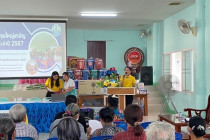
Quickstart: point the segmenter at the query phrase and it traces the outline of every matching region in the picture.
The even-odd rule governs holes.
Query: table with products
[[[1,102],[0,105],[0,110],[8,110],[15,104],[21,104],[25,106],[26,107],[29,124],[33,125],[37,130],[40,133],[48,133],[51,124],[54,120],[55,115],[60,112],[62,112],[66,110],[66,107],[64,102]]]

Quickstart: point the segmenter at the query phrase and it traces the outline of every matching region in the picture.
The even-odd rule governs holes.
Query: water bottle
[[[179,112],[178,114],[179,118],[182,118],[182,112]]]

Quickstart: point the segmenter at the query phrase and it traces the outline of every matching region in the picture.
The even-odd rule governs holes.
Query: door
[[[91,58],[89,57],[98,58],[102,58],[104,66],[105,69],[106,67],[106,41],[88,41],[87,44],[87,59]]]

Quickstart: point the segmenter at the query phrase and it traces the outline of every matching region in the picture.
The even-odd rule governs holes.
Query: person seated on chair
[[[74,103],[69,104],[66,108],[66,112],[63,114],[63,118],[59,119],[57,119],[51,124],[50,129],[50,136],[48,137],[52,138],[56,138],[58,137],[57,130],[58,125],[61,120],[66,117],[71,117],[75,119],[77,121],[79,119],[79,115],[80,109],[78,105]],[[83,125],[78,122],[78,123],[80,130],[81,134],[80,136],[80,140],[85,140],[87,139],[87,135],[85,133]]]
[[[2,117],[4,118],[0,118],[0,140],[14,140],[15,138],[16,133],[15,129],[15,125],[12,119],[8,118],[4,117],[6,118]]]
[[[205,120],[201,117],[197,116],[193,116],[195,117],[190,118],[188,128],[189,134],[190,132],[191,140],[204,140],[203,136],[207,133],[205,133],[206,128],[206,124]]]
[[[153,122],[149,125],[145,131],[146,131],[146,139],[149,140],[175,140],[175,130],[174,126],[166,122],[154,121],[156,122]]]
[[[127,106],[124,112],[124,118],[127,125],[127,130],[124,132],[120,132],[114,135],[114,136],[113,140],[142,140],[146,140],[146,136],[144,131],[142,127],[141,128],[141,123],[143,120],[143,114],[142,110],[140,106],[135,104],[131,104]]]
[[[51,78],[48,78],[45,83],[45,88],[46,86],[47,92],[46,97],[51,97],[51,94],[60,93],[62,92],[63,86],[63,82],[60,78],[59,80],[59,73],[56,71],[54,71],[51,76]]]
[[[77,103],[77,99],[76,96],[72,95],[68,95],[67,97],[66,95],[65,106],[66,104],[66,108],[69,104],[74,103],[76,104]],[[85,134],[87,132],[87,128],[86,124],[85,117],[81,115],[79,115],[79,117],[78,122],[82,124],[84,128]],[[56,115],[54,119],[54,121],[57,119],[61,119],[62,118],[64,113],[66,112],[64,111],[65,112],[61,112],[57,114]]]
[[[77,92],[75,88],[75,84],[74,80],[73,80],[69,78],[69,74],[66,72],[63,73],[64,86],[62,91],[65,95],[66,93],[66,97],[68,95],[75,95],[77,98]]]
[[[23,105],[19,104],[16,104],[14,105],[10,108],[9,113],[11,117],[11,118],[14,122],[16,125],[16,137],[30,137],[34,139],[35,140],[39,140],[37,131],[32,125],[28,124],[25,123],[26,115],[26,109]]]
[[[120,121],[124,120],[124,115],[122,111],[118,109],[118,96],[114,95],[109,95],[108,98],[108,108],[109,106],[112,110],[113,109],[115,117],[114,115],[114,121]]]
[[[59,123],[57,127],[58,140],[81,140],[81,134],[80,129],[79,123],[73,118],[71,117],[65,117],[67,118],[63,118]],[[86,140],[87,139],[82,139],[82,140]]]
[[[103,128],[95,130],[92,134],[91,136],[90,134],[91,128],[89,127],[87,131],[87,134],[89,139],[93,137],[100,136],[113,135],[118,132],[122,132],[125,131],[121,128],[116,127],[113,123],[114,115],[114,114],[113,110],[108,107],[104,107],[106,108],[102,108],[99,112],[99,116],[101,123],[103,127]]]

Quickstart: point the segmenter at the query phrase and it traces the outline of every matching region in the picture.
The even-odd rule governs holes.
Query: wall
[[[206,82],[205,87],[206,85],[206,100],[207,98],[207,97],[210,93],[210,85],[209,87],[210,83],[210,61],[209,63],[210,57],[210,38],[209,40],[210,36],[210,1],[208,0],[206,0],[205,3],[205,70]]]
[[[67,34],[68,32],[67,44],[68,48],[67,49],[67,55],[70,56],[75,56],[87,58],[87,41],[106,41],[106,68],[109,69],[109,68],[114,66],[117,70],[119,74],[123,74],[125,65],[124,60],[124,54],[127,49],[131,47],[138,47],[144,52],[145,58],[144,66],[147,62],[147,54],[145,44],[146,46],[146,38],[140,38],[140,31],[121,31],[101,30],[88,30],[72,29],[68,29]]]
[[[209,51],[210,40],[209,42],[210,32],[209,34],[210,26],[210,17],[209,19],[210,11],[207,7],[210,7],[210,2],[207,0],[196,0],[195,4],[164,20],[158,23],[154,23],[152,27],[153,27],[153,41],[148,44],[152,44],[153,55],[153,60],[149,60],[150,56],[148,53],[148,62],[152,63],[156,69],[154,70],[157,74],[154,73],[155,79],[154,77],[154,82],[157,82],[162,73],[162,69],[157,69],[159,65],[162,58],[162,54],[171,52],[180,51],[188,49],[193,49],[194,53],[194,64],[193,68],[194,72],[193,74],[194,78],[194,93],[179,93],[172,98],[178,111],[183,111],[184,108],[205,108],[207,103],[207,97],[209,93],[210,88],[208,86],[210,83],[210,75],[208,72],[210,68],[210,64],[207,63],[210,58]],[[191,21],[191,26],[197,26],[198,30],[197,38],[190,34],[183,34],[179,29],[177,24],[179,19],[184,19],[187,21]],[[158,49],[160,51],[154,51]],[[150,48],[151,51],[151,45]]]

